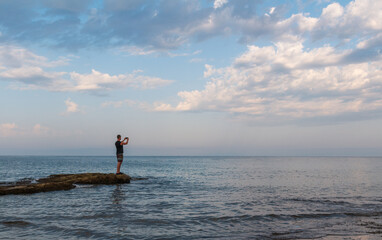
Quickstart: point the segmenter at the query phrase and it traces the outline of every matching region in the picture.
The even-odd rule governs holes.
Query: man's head
[[[121,135],[117,135],[117,139],[120,140],[121,140]]]

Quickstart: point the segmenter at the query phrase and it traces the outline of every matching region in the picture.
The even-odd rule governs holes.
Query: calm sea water
[[[266,157],[131,157],[127,156],[122,166],[122,171],[133,177],[147,179],[133,181],[129,184],[119,185],[79,186],[73,190],[21,195],[0,196],[0,239],[178,239],[200,239],[204,238],[223,239],[382,239],[382,158]],[[0,182],[11,182],[26,178],[39,178],[58,173],[115,172],[116,162],[115,157],[88,157],[0,156]]]

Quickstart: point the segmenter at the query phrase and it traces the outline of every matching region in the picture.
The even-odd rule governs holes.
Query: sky
[[[0,155],[114,155],[116,135],[129,136],[130,142],[125,152],[129,155],[308,156],[382,156],[382,1],[368,0],[305,0],[206,0],[202,1],[190,0],[67,0],[63,1],[43,0],[0,0]]]

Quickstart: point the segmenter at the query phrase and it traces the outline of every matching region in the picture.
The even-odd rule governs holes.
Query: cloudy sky
[[[115,138],[118,133],[131,138],[128,154],[135,155],[366,155],[382,155],[382,1],[368,0],[288,0],[284,1],[270,0],[161,0],[81,0],[0,0],[0,154],[113,155]]]

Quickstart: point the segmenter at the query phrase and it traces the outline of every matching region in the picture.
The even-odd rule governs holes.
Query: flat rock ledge
[[[6,186],[0,186],[0,195],[19,194],[30,194],[34,193],[54,191],[63,190],[69,190],[75,188],[75,184],[106,184],[104,185],[117,184],[130,183],[131,177],[125,174],[116,175],[112,173],[108,174],[102,173],[84,173],[80,174],[63,174],[51,175],[46,178],[38,179],[36,183],[19,184]]]

